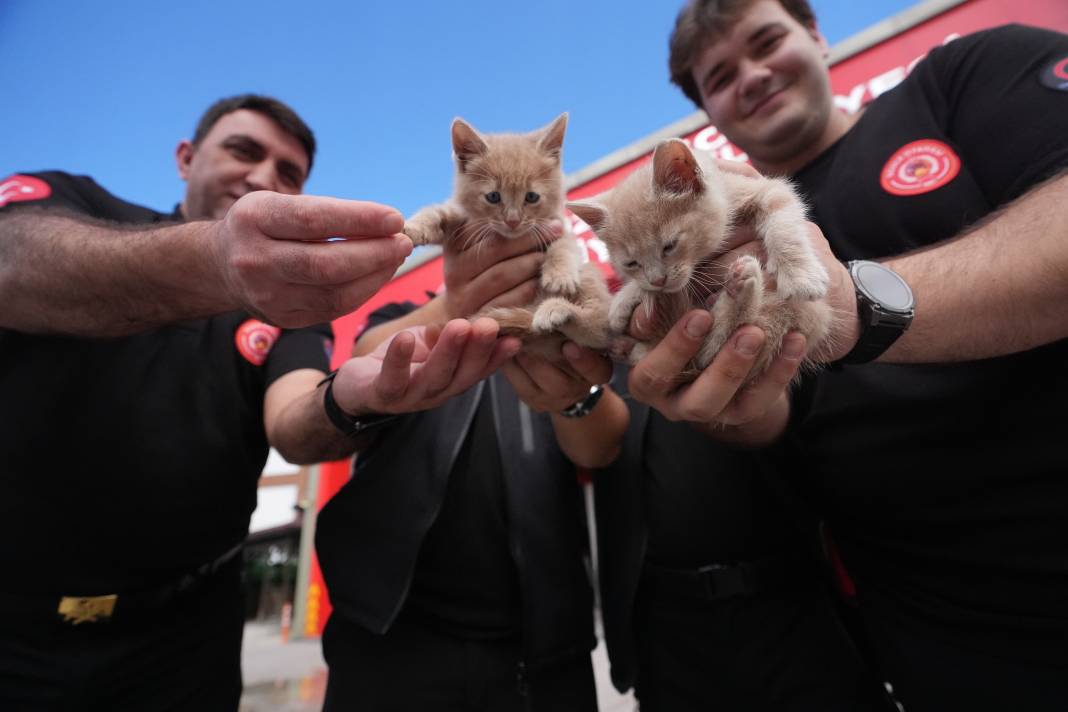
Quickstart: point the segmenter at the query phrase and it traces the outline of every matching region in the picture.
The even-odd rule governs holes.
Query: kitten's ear
[[[683,195],[700,195],[705,187],[701,169],[694,154],[686,143],[678,139],[670,139],[662,142],[656,147],[653,157],[653,174],[654,185],[658,190]]]
[[[565,134],[569,116],[565,111],[547,126],[539,131],[540,135],[538,141],[538,146],[541,151],[557,160],[560,159]]]
[[[461,172],[465,171],[467,162],[485,153],[488,147],[477,131],[460,118],[455,118],[452,124],[451,130],[453,150]]]
[[[569,202],[565,205],[569,210],[584,221],[595,231],[604,227],[607,222],[608,214],[604,208],[593,202]]]

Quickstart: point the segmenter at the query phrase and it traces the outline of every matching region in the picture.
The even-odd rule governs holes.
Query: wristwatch
[[[583,399],[565,409],[560,411],[560,415],[571,418],[580,418],[589,414],[593,409],[601,398],[605,390],[603,385],[595,385],[590,388],[589,394]]]
[[[860,333],[857,343],[849,353],[841,359],[842,363],[853,364],[866,363],[874,360],[883,353],[908,329],[914,317],[914,299],[908,284],[894,271],[879,263],[865,260],[856,260],[846,264],[855,287]]]
[[[398,417],[394,414],[375,414],[352,415],[342,410],[335,400],[332,389],[334,379],[338,371],[333,371],[317,385],[328,384],[324,395],[324,410],[331,423],[341,432],[349,437],[354,438],[370,429],[384,424]]]

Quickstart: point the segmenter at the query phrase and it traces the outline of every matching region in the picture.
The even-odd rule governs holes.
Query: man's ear
[[[195,152],[195,148],[192,142],[187,139],[183,139],[178,144],[175,151],[176,164],[180,178],[184,181],[188,179],[191,163]]]

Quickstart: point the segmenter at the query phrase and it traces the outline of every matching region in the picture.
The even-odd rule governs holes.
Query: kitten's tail
[[[534,311],[528,308],[522,307],[496,307],[481,312],[478,316],[491,318],[499,324],[500,328],[499,334],[503,336],[515,336],[524,337],[532,335],[532,330]]]

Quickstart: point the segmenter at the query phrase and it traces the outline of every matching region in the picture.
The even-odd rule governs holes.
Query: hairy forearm
[[[166,323],[222,312],[235,308],[211,259],[210,223],[203,222],[144,229],[134,229],[42,212],[22,211],[0,216],[0,317],[0,326],[25,332],[94,336],[115,336],[139,332]]]
[[[272,417],[267,425],[268,442],[288,461],[294,464],[307,464],[342,459],[352,454],[356,448],[356,442],[339,431],[325,415],[324,396],[327,385],[323,384],[311,389],[304,388],[301,395],[288,399],[284,406]],[[323,374],[308,374],[311,379],[320,378]]]
[[[406,315],[364,331],[353,345],[352,356],[357,357],[369,354],[382,343],[403,329],[415,326],[423,326],[435,324],[444,324],[448,319],[444,306],[444,297],[439,296],[435,298]]]
[[[960,238],[923,250],[884,261],[909,283],[916,299],[916,317],[910,329],[878,360],[889,362],[947,362],[994,357],[1029,349],[1068,337],[1068,201],[1068,175],[1063,175],[1036,188]]]
[[[590,413],[580,418],[569,418],[553,412],[551,418],[558,445],[567,457],[577,466],[589,468],[605,467],[619,456],[624,435],[629,423],[629,413],[625,403],[619,395],[607,386],[604,394]]]

